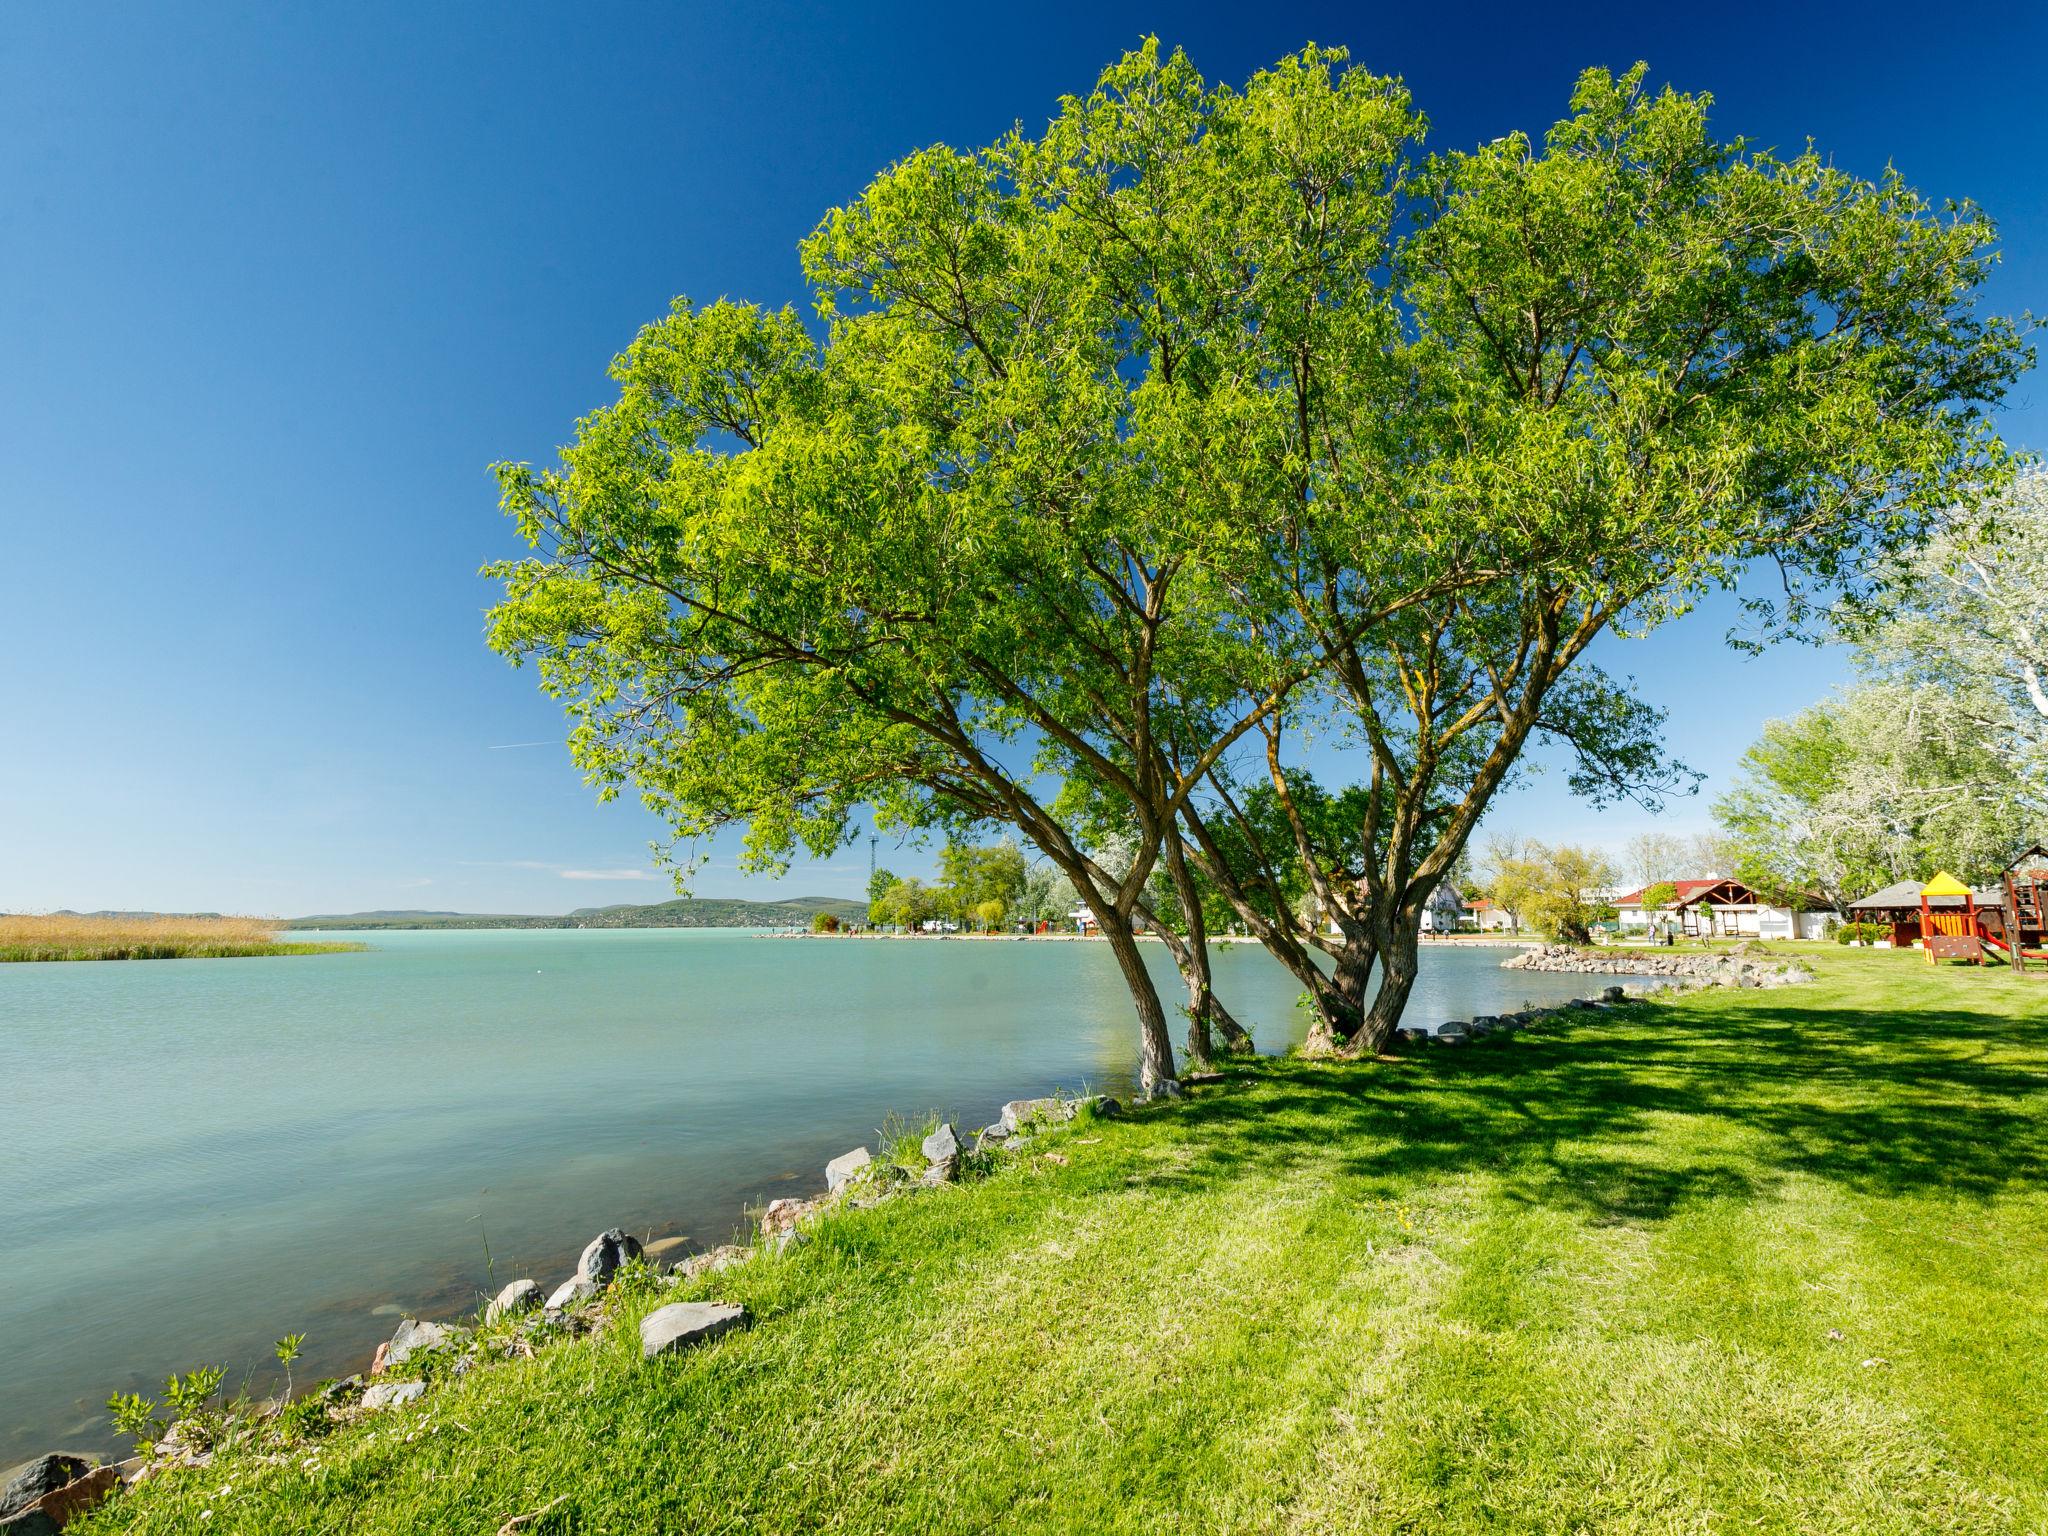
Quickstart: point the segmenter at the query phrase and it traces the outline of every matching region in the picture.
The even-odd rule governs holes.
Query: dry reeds
[[[0,914],[0,961],[50,961],[57,960],[210,958],[322,952],[361,946],[290,943],[278,942],[276,923],[264,919],[229,916],[87,916],[66,913],[46,915]]]

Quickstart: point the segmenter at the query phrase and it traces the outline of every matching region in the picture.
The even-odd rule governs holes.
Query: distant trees
[[[1643,633],[1767,559],[1780,575],[1779,627],[1832,600],[2000,456],[1985,415],[2026,357],[2012,327],[1975,309],[1993,230],[1973,209],[1937,209],[1897,179],[1860,182],[1811,151],[1785,160],[1708,132],[1705,98],[1647,90],[1643,71],[1586,73],[1551,133],[1426,157],[1405,87],[1311,48],[1227,90],[1151,43],[1113,65],[1038,136],[912,153],[825,220],[801,250],[824,334],[790,311],[679,302],[615,360],[619,399],[583,419],[557,467],[498,466],[503,502],[536,553],[503,565],[490,643],[527,661],[573,717],[572,753],[605,797],[633,787],[681,840],[742,824],[749,868],[842,846],[857,816],[967,842],[983,827],[1014,828],[1094,912],[1132,993],[1146,1083],[1172,1078],[1176,1053],[1130,920],[1146,907],[1180,939],[1197,1055],[1209,1022],[1203,927],[1225,911],[1295,972],[1317,1009],[1313,1048],[1367,1054],[1383,1046],[1414,984],[1419,917],[1533,738],[1567,746],[1579,790],[1650,798],[1686,776],[1662,758],[1654,712],[1583,659],[1603,632]],[[1298,748],[1316,738],[1357,750],[1359,782],[1312,794]],[[1127,834],[1131,858],[1113,870],[1096,856],[1090,825]],[[1073,781],[1087,785],[1085,822],[1061,798]]]
[[[1660,832],[1646,832],[1630,838],[1623,848],[1621,858],[1628,875],[1643,886],[1690,877],[1694,874],[1692,852],[1683,838]]]
[[[1602,851],[1573,845],[1550,846],[1534,840],[1504,837],[1489,846],[1485,887],[1488,897],[1512,916],[1518,929],[1524,918],[1547,935],[1567,942],[1590,943],[1592,925],[1612,916],[1614,909],[1603,892],[1616,878],[1615,868]]]
[[[2017,773],[2048,778],[2048,465],[2028,464],[2006,488],[1970,497],[1945,510],[1929,543],[1900,553],[1887,563],[1876,589],[1839,611],[1844,632],[1856,643],[1863,666],[1873,679],[1939,690],[1975,721],[1983,748],[2006,760]]]
[[[993,931],[1024,906],[1029,881],[1023,853],[1014,840],[1005,839],[988,846],[948,843],[941,851],[941,879],[937,885],[879,870],[870,884],[870,921],[876,925],[916,929],[931,921],[948,921],[961,927]]]

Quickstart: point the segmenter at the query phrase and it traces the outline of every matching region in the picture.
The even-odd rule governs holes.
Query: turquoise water
[[[797,940],[717,930],[400,933],[373,936],[373,952],[314,957],[0,966],[0,1250],[10,1259],[0,1309],[0,1465],[44,1448],[110,1448],[100,1406],[112,1390],[154,1390],[168,1370],[226,1364],[230,1383],[265,1389],[270,1342],[289,1331],[308,1335],[299,1381],[359,1369],[402,1311],[453,1317],[493,1283],[528,1274],[552,1287],[588,1238],[609,1225],[707,1247],[735,1235],[747,1205],[818,1187],[826,1159],[874,1136],[887,1117],[941,1109],[966,1126],[984,1124],[1002,1101],[1062,1087],[1128,1091],[1136,1030],[1114,961],[1102,944]],[[1428,949],[1410,1019],[1424,1023],[1579,994],[1586,980],[1499,970],[1504,951]],[[1247,945],[1218,953],[1217,989],[1268,1050],[1298,1034],[1292,979]],[[1180,994],[1163,953],[1153,953],[1164,997]]]

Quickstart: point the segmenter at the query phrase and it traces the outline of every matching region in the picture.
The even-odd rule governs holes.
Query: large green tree
[[[802,250],[827,333],[815,339],[794,313],[680,303],[614,363],[621,398],[584,419],[556,469],[500,466],[504,502],[538,553],[496,568],[508,590],[491,623],[494,646],[533,661],[576,720],[571,749],[604,794],[634,786],[684,839],[742,822],[755,866],[838,845],[863,801],[885,826],[1012,825],[1052,862],[1101,921],[1138,1008],[1145,1080],[1170,1079],[1175,1055],[1131,925],[1176,812],[1218,754],[1273,707],[1304,665],[1246,606],[1247,584],[1288,506],[1245,451],[1276,436],[1292,408],[1277,361],[1304,343],[1284,314],[1299,293],[1340,276],[1375,307],[1388,301],[1354,275],[1383,256],[1395,171],[1415,122],[1400,87],[1306,54],[1234,91],[1208,89],[1184,59],[1147,47],[1114,67],[1036,140],[1019,133],[973,154],[933,147],[910,156],[824,222]],[[1136,840],[1131,866],[1113,878],[1052,809],[1060,777],[1080,771],[1118,799]],[[1333,374],[1368,352],[1333,334],[1326,355]],[[1179,755],[1158,750],[1167,714]]]
[[[824,222],[802,251],[825,331],[745,305],[677,306],[614,363],[620,399],[585,418],[557,468],[500,467],[504,501],[537,553],[507,565],[490,636],[570,708],[573,753],[605,795],[634,786],[684,839],[739,822],[757,866],[839,845],[864,803],[884,826],[1017,828],[1096,912],[1136,1004],[1146,1082],[1175,1073],[1164,1013],[1130,929],[1160,863],[1185,864],[1291,967],[1317,999],[1330,1049],[1377,1049],[1407,1001],[1422,903],[1459,860],[1476,819],[1539,732],[1574,748],[1586,787],[1640,789],[1663,776],[1646,714],[1582,658],[1598,634],[1658,624],[1761,557],[1783,568],[1795,619],[1997,456],[1980,417],[2020,362],[2012,331],[1970,308],[1991,231],[1971,210],[1941,217],[1895,179],[1865,184],[1810,155],[1783,161],[1707,134],[1704,99],[1643,92],[1640,76],[1588,75],[1550,138],[1420,159],[1421,122],[1401,86],[1311,49],[1229,90],[1149,45],[1113,67],[1038,137],[914,153]],[[1261,759],[1314,910],[1272,914],[1213,832]],[[1332,848],[1303,830],[1292,746],[1310,732],[1354,748],[1367,764],[1350,833]],[[1058,806],[1059,783],[1083,774],[1133,838],[1129,867],[1106,870]],[[1313,961],[1336,924],[1333,978]]]

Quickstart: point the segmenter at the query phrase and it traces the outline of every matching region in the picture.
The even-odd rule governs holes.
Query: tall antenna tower
[[[872,887],[876,872],[876,847],[878,840],[877,835],[871,834],[869,841],[870,845],[870,886]]]

